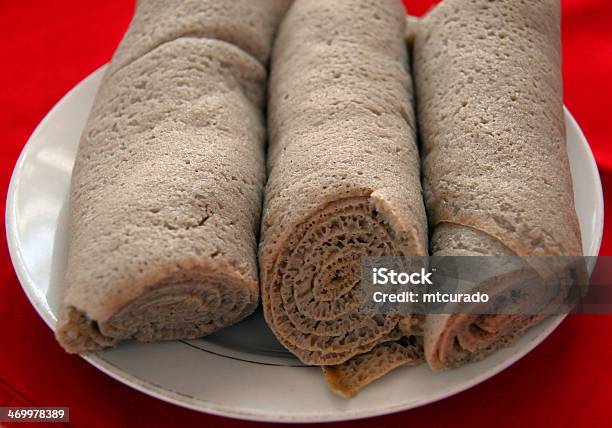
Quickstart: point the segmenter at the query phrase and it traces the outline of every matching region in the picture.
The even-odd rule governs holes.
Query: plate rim
[[[204,413],[243,420],[259,422],[275,422],[308,423],[349,421],[387,415],[416,408],[439,401],[467,390],[499,374],[525,356],[552,334],[567,316],[563,315],[548,320],[549,325],[521,351],[504,360],[490,370],[454,388],[445,389],[434,398],[426,397],[407,404],[393,405],[389,407],[362,411],[352,409],[344,412],[320,414],[315,416],[301,415],[291,416],[240,410],[204,400],[195,399],[170,390],[138,377],[95,355],[80,355],[83,359],[108,376],[144,394],[181,407]],[[54,321],[51,314],[40,304],[46,297],[38,295],[34,281],[30,276],[21,250],[17,244],[17,231],[16,198],[21,172],[35,139],[57,110],[61,109],[78,92],[105,71],[109,64],[104,64],[84,78],[71,89],[53,106],[36,127],[23,147],[13,170],[7,193],[5,219],[5,228],[10,257],[19,282],[29,301],[51,330],[55,331]],[[581,144],[585,147],[591,174],[597,178],[597,186],[593,189],[595,193],[597,226],[596,236],[591,249],[598,256],[602,244],[604,220],[604,202],[602,182],[593,152],[580,126],[568,108],[564,106],[564,113],[566,118],[577,132]]]

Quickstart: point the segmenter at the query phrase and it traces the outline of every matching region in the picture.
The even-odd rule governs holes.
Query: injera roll
[[[371,315],[359,310],[363,298],[360,285],[362,256],[425,256],[427,249],[427,230],[420,181],[419,159],[415,142],[415,122],[407,50],[404,44],[405,12],[400,1],[346,0],[332,2],[321,0],[296,0],[287,14],[275,43],[270,80],[268,124],[269,128],[268,173],[260,247],[260,271],[265,319],[280,342],[307,365],[338,365],[379,345],[412,335],[413,319],[396,315]]]
[[[99,91],[81,139],[71,184],[70,235],[64,298],[55,335],[68,352],[87,352],[131,338],[143,341],[199,337],[240,320],[255,309],[259,295],[256,249],[265,173],[265,132],[263,116],[266,92],[266,68],[254,55],[238,46],[206,35],[205,28],[195,37],[166,38],[144,50],[135,42],[136,56],[119,69],[114,62]],[[125,40],[139,33],[155,32],[150,26],[170,27],[187,15],[161,16],[159,21],[149,22],[137,14]],[[260,42],[270,46],[272,42],[271,18],[259,28]],[[188,12],[195,14],[215,13],[215,9],[208,10],[206,1]],[[124,41],[117,58],[129,55],[129,44]],[[141,1],[137,13],[155,2]],[[184,2],[171,1],[178,13]],[[242,19],[237,8],[233,20]],[[275,7],[261,13],[276,13]]]
[[[446,0],[423,19],[417,32],[414,49],[414,69],[422,150],[423,182],[430,227],[434,231],[431,241],[432,255],[553,256],[578,256],[582,254],[580,232],[574,205],[571,176],[566,146],[562,92],[560,31],[560,4],[555,0],[528,2],[510,0],[488,1]],[[535,315],[455,315],[428,315],[425,325],[425,357],[433,369],[452,367],[482,358],[498,348],[512,344],[527,328],[544,317]],[[571,277],[577,273],[569,270],[565,275]]]
[[[107,74],[111,75],[119,69],[164,43],[184,37],[188,37],[220,40],[237,46],[266,66],[268,62],[273,38],[280,21],[292,0],[233,0],[229,1],[209,0],[138,0],[136,13],[128,30],[116,51]]]

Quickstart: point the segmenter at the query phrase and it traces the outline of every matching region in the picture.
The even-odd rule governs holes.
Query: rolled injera
[[[446,0],[423,19],[417,32],[414,49],[414,65],[419,123],[422,145],[423,184],[430,227],[433,231],[431,250],[433,255],[458,256],[462,255],[534,257],[543,256],[581,256],[581,236],[574,205],[571,176],[566,147],[562,90],[560,32],[560,6],[557,0],[530,2],[476,0],[472,1]],[[425,324],[425,357],[433,369],[453,367],[484,357],[498,348],[510,345],[529,327],[542,319],[544,315],[499,314],[495,315],[456,314],[452,315],[428,315]],[[516,280],[509,277],[507,289],[511,289]]]
[[[416,351],[418,340],[399,340],[412,336],[418,323],[410,317],[401,318],[397,315],[367,314],[361,310],[361,259],[366,256],[396,256],[425,255],[427,250],[426,221],[421,191],[419,159],[415,142],[415,123],[411,81],[404,38],[405,12],[400,1],[357,0],[296,0],[281,25],[274,49],[270,81],[268,120],[269,127],[268,172],[260,246],[260,270],[264,313],[268,324],[280,342],[306,364],[327,366],[341,364],[355,356],[367,353],[383,343],[396,341]],[[393,357],[381,347],[380,366],[396,364]],[[355,382],[372,381],[372,375],[367,373]],[[350,370],[340,370],[338,377],[355,372]]]
[[[220,2],[140,1],[134,20],[100,88],[81,139],[72,178],[70,201],[70,236],[64,299],[55,335],[68,352],[87,352],[131,338],[143,341],[200,337],[239,320],[253,311],[259,299],[256,247],[265,174],[265,131],[263,116],[266,87],[266,56],[286,1],[240,1],[221,7]],[[267,17],[232,27],[231,37],[222,37],[209,23],[240,22],[246,17],[240,11]],[[173,30],[186,27],[193,28],[187,35]],[[161,5],[160,16],[153,11]]]
[[[291,3],[291,0],[234,0],[230,1],[208,0],[138,0],[136,13],[128,30],[115,53],[108,75],[121,68],[155,48],[167,42],[184,37],[221,40],[236,46],[252,56],[264,65],[268,63],[273,39],[280,21]]]

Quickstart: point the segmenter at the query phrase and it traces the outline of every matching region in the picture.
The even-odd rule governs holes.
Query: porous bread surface
[[[164,43],[184,37],[205,38],[220,40],[235,45],[254,57],[263,65],[267,66],[274,35],[279,24],[286,10],[291,4],[291,0],[233,0],[229,1],[209,0],[138,0],[134,18],[115,54],[109,71],[109,75]]]
[[[430,248],[432,256],[493,256],[508,257],[515,256],[515,253],[508,248],[499,240],[486,233],[470,227],[452,223],[440,223],[433,231],[430,242]]]
[[[540,316],[501,314],[496,315],[488,314],[479,315],[469,314],[431,314],[426,316],[424,324],[424,346],[425,358],[432,369],[439,370],[446,368],[458,367],[467,363],[480,360],[501,348],[511,346],[531,326],[544,318]],[[442,223],[434,230],[431,240],[431,254],[436,257],[453,256],[496,256],[503,257],[516,256],[513,252],[495,238],[481,231],[465,226],[449,223]]]
[[[404,255],[425,255],[427,250],[426,224],[419,177],[419,162],[415,138],[415,121],[412,103],[412,86],[404,41],[405,13],[400,1],[348,1],[298,0],[293,4],[281,26],[274,48],[270,81],[268,122],[269,126],[268,173],[260,247],[260,268],[264,314],[269,325],[281,343],[307,364],[334,365],[371,350],[381,343],[400,339],[404,334],[400,317],[396,315],[368,315],[360,312],[361,258],[365,256]]]
[[[531,268],[528,261],[516,258],[514,253],[495,238],[483,232],[465,226],[442,222],[435,230],[431,239],[431,252],[433,256],[495,256],[505,258],[513,257],[514,263],[524,264],[529,270],[496,279],[497,296],[513,297],[506,300],[506,313],[492,314],[437,314],[427,315],[424,324],[424,340],[425,358],[433,370],[458,367],[467,363],[482,360],[496,350],[513,345],[528,328],[543,320],[563,304],[569,284],[574,284],[578,273],[569,269],[559,272],[559,277],[552,281],[544,281],[531,293],[525,291],[515,296],[512,290],[521,289],[521,280],[528,284],[534,284],[528,279],[517,279],[516,274],[522,277],[538,275],[535,269]],[[542,305],[541,312],[513,313],[507,306],[511,305],[515,308],[524,308],[540,301]],[[528,299],[536,299],[535,303]]]
[[[518,255],[552,255],[575,256],[582,254],[580,232],[574,205],[571,177],[566,145],[562,93],[560,34],[560,8],[558,0],[532,1],[501,0],[493,2],[482,0],[448,0],[441,4],[422,20],[417,33],[414,50],[414,67],[422,148],[425,197],[431,228],[442,222],[462,224],[485,232],[497,238]]]
[[[257,60],[237,47],[222,41],[207,39],[182,38],[161,45],[109,76],[99,91],[81,140],[73,174],[71,190],[71,233],[65,282],[66,292],[57,334],[59,340],[69,352],[82,352],[113,344],[119,339],[151,340],[198,337],[235,322],[254,310],[258,301],[258,276],[256,260],[256,241],[265,175],[263,109],[265,98],[266,70]]]
[[[448,314],[446,315],[430,315],[431,319],[425,321],[430,325],[426,328],[425,345],[425,359],[432,370],[437,371],[453,368],[457,368],[469,363],[480,361],[500,349],[513,346],[520,337],[531,327],[547,317],[542,315],[486,315]],[[490,332],[484,329],[487,325],[494,325]]]
[[[560,6],[558,0],[526,1],[445,0],[420,22],[414,48],[414,69],[422,147],[425,200],[433,235],[431,242],[432,254],[442,256],[481,255],[500,256],[574,256],[582,254],[580,232],[576,214],[565,137],[562,91],[560,33]],[[499,348],[511,345],[530,327],[545,316],[453,314],[427,316],[425,324],[425,357],[433,369],[454,367],[483,358]]]
[[[366,386],[387,374],[392,370],[403,365],[415,365],[423,362],[423,337],[409,336],[399,341],[382,343],[376,346],[371,352],[354,357],[342,364],[335,366],[326,366],[322,367],[327,382],[331,389],[339,395],[345,398],[350,398],[355,396]]]

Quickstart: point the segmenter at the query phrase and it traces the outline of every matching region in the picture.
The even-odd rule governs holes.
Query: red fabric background
[[[378,424],[421,426],[560,426],[612,426],[612,316],[575,315],[570,317],[537,349],[498,376],[468,391],[440,402],[400,414],[349,424],[357,427]],[[90,73],[109,60],[133,13],[133,0],[84,1],[80,0],[0,0],[0,189],[3,213],[6,191],[14,163],[32,131],[47,112],[68,90]],[[0,406],[21,405],[71,406],[71,425],[79,427],[132,426],[205,426],[246,427],[254,424],[200,414],[167,404],[134,391],[102,374],[78,357],[66,355],[56,344],[50,331],[32,308],[21,290],[12,268],[5,242],[5,232],[2,227],[0,250]],[[582,127],[597,157],[605,187],[612,190],[612,149],[607,145],[612,133],[609,103],[612,97],[612,2],[608,0],[565,0],[563,29],[566,102]],[[410,13],[420,15],[436,1],[430,0],[407,0]],[[606,233],[601,254],[612,255],[612,233]],[[610,215],[612,196],[607,192],[606,211]]]

